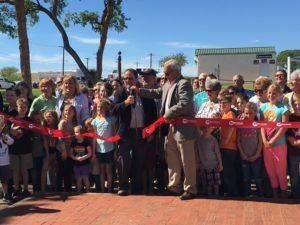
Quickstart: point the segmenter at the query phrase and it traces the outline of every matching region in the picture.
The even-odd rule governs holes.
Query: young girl
[[[276,198],[278,197],[278,187],[280,187],[283,198],[286,196],[287,184],[286,170],[287,164],[287,148],[285,134],[286,129],[282,128],[261,128],[261,132],[264,149],[263,153],[264,155],[264,160],[267,173],[270,180],[273,191],[273,197]],[[273,84],[268,87],[267,94],[269,102],[262,104],[260,108],[261,118],[266,121],[287,122],[289,118],[289,114],[288,107],[280,102],[282,94],[280,86],[276,84]]]
[[[199,157],[201,162],[201,166],[203,167],[205,179],[205,183],[207,184],[207,194],[210,195],[214,194],[215,196],[219,196],[219,186],[221,183],[220,173],[223,169],[223,168],[219,146],[217,139],[212,135],[213,127],[203,127],[202,129],[198,129],[199,136],[197,140],[197,144],[199,151]]]
[[[42,141],[43,143],[43,138],[41,134],[33,131],[32,136],[32,146],[33,166],[32,175],[33,191],[35,195],[39,194],[40,191],[41,193],[41,177],[43,164],[44,154],[43,146]],[[42,116],[40,111],[32,111],[30,117],[33,122],[41,125],[42,120]]]
[[[83,136],[80,136],[84,131],[82,126],[80,125],[75,127],[74,128],[75,139],[72,141],[70,151],[70,156],[73,160],[73,169],[76,180],[76,185],[77,191],[78,193],[82,191],[82,182],[85,186],[86,190],[84,191],[89,192],[90,188],[90,184],[88,174],[89,176],[90,166],[90,158],[92,155],[92,150],[90,142],[86,140]]]
[[[100,177],[99,164],[96,158],[95,152],[92,151],[92,156],[90,159],[91,167],[91,171],[90,182],[95,184],[95,188],[96,192],[100,192],[101,191],[100,186]],[[87,118],[84,122],[84,129],[88,132],[95,132],[94,128],[92,124],[93,118]],[[93,143],[93,139],[91,138],[89,138],[90,143]],[[91,148],[94,149],[94,147]],[[92,183],[91,186],[93,186]]]
[[[100,165],[101,180],[100,185],[101,183],[101,191],[105,193],[105,177],[107,180],[107,191],[112,193],[112,183],[113,181],[112,166],[114,154],[114,143],[98,139],[94,139],[94,144],[96,152],[96,156],[98,161]],[[96,118],[92,122],[93,127],[94,125],[96,131],[99,136],[106,137],[113,136],[115,132],[114,126],[115,118],[109,115],[110,103],[109,99],[101,99],[97,104],[97,114]]]
[[[10,163],[8,145],[9,145],[13,144],[14,140],[9,136],[6,123],[4,117],[0,115],[0,179],[3,191],[3,200],[4,202],[8,202],[10,201],[10,197],[8,193],[8,184],[10,176]]]
[[[51,186],[55,184],[55,178],[54,180],[55,170],[54,165],[55,163],[57,150],[58,140],[59,139],[47,136],[44,136],[43,141],[43,143],[45,154],[42,171],[41,181],[42,185],[42,192],[45,192],[46,190],[47,177],[48,171],[49,171],[49,177]],[[48,110],[44,113],[43,118],[43,125],[49,128],[56,129],[58,128],[58,116],[55,110]],[[49,170],[50,168],[53,170]]]
[[[242,168],[243,176],[244,192],[245,196],[251,196],[251,174],[254,178],[256,183],[256,192],[258,196],[263,196],[262,171],[262,156],[261,158],[262,144],[261,137],[259,128],[239,128],[237,131],[237,143],[240,153],[242,160]],[[245,106],[243,116],[243,120],[255,120],[257,112],[257,108],[256,104],[252,102],[248,102]]]
[[[69,156],[70,156],[70,147],[72,140],[72,138],[65,138],[63,139],[59,139],[59,143],[58,147],[59,147],[57,155],[58,166],[57,183],[57,187],[58,191],[62,191],[62,180],[64,180],[64,190],[68,192],[70,192],[72,188],[71,189],[72,179],[72,161]],[[62,114],[62,118],[59,123],[58,125],[58,129],[64,131],[65,134],[69,135],[73,135],[74,129],[74,128],[77,124],[76,108],[73,105],[69,104],[65,104],[63,108]]]
[[[19,198],[23,196],[25,197],[30,195],[30,192],[28,190],[28,185],[29,177],[28,170],[32,168],[32,145],[31,141],[32,134],[31,132],[13,124],[11,126],[10,133],[15,141],[10,147],[10,155],[11,169],[13,173],[13,181],[15,190],[13,194],[13,198]],[[31,120],[27,117],[28,107],[28,101],[24,98],[19,98],[16,102],[18,115],[15,118],[29,121]],[[20,175],[22,175],[24,188],[23,193],[21,193],[20,186]]]

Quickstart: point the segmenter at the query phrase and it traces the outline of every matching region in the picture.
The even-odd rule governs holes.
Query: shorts
[[[11,154],[10,157],[10,166],[11,170],[16,171],[23,171],[27,170],[31,168],[33,168],[33,160],[32,153],[28,153],[26,154],[17,155]]]
[[[81,177],[88,176],[90,172],[91,168],[90,164],[86,165],[78,166],[73,166],[73,169],[75,177]]]
[[[221,184],[221,180],[220,173],[217,169],[212,169],[208,170],[206,169],[204,170],[204,174],[207,184],[210,185],[219,185]]]
[[[97,160],[99,164],[112,164],[113,162],[114,151],[113,150],[111,151],[106,153],[102,153],[96,152],[96,154]]]
[[[8,165],[4,165],[6,166],[0,166],[0,180],[2,184],[8,184],[8,182],[10,178],[10,166]]]

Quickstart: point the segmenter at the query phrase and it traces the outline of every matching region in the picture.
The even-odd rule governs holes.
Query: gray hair
[[[212,90],[220,91],[222,87],[222,86],[219,80],[217,79],[212,79],[210,80],[206,80],[205,84],[205,88],[208,88]]]
[[[232,77],[238,76],[237,77],[241,78],[242,81],[244,81],[244,77],[240,74],[236,74]]]
[[[298,70],[293,71],[290,76],[291,78],[291,76],[295,76],[298,82],[299,80],[300,82],[300,69],[296,69]]]
[[[177,71],[180,75],[181,73],[181,66],[178,61],[174,59],[171,59],[167,61],[164,63],[164,66],[168,66],[172,71]]]

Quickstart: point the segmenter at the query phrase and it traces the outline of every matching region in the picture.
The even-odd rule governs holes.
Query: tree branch
[[[65,50],[71,55],[79,67],[80,69],[87,78],[89,77],[89,72],[88,70],[76,52],[70,45],[68,36],[64,28],[56,16],[54,15],[47,9],[41,5],[37,3],[33,3],[33,6],[36,7],[37,10],[45,13],[53,22],[59,31],[62,37]]]

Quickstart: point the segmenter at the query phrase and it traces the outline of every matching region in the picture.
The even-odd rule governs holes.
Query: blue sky
[[[121,33],[110,30],[108,36],[109,38],[105,49],[103,65],[103,78],[114,69],[117,69],[117,52],[122,50],[123,68],[136,67],[149,67],[150,63],[149,54],[153,53],[153,68],[159,70],[158,62],[162,57],[182,52],[187,56],[189,63],[183,69],[183,75],[196,76],[197,68],[194,62],[194,53],[196,48],[213,48],[275,46],[277,52],[288,49],[299,49],[300,41],[299,16],[300,0],[273,1],[269,0],[253,0],[249,1],[237,0],[206,0],[123,0],[123,10],[127,17],[132,18],[128,23],[128,29]],[[60,71],[62,67],[62,50],[59,46],[63,45],[60,34],[50,20],[40,13],[40,22],[33,27],[28,27],[31,58],[31,71]],[[89,58],[89,68],[95,68],[96,62],[96,55],[99,39],[98,34],[91,31],[90,27],[71,26],[67,31],[71,44],[85,63],[85,58]],[[19,68],[19,52],[17,39],[11,39],[0,33],[0,68],[7,66],[15,66]],[[78,10],[82,9],[102,11],[103,0],[70,0],[69,10]],[[65,70],[74,70],[78,68],[72,58],[66,52]]]

